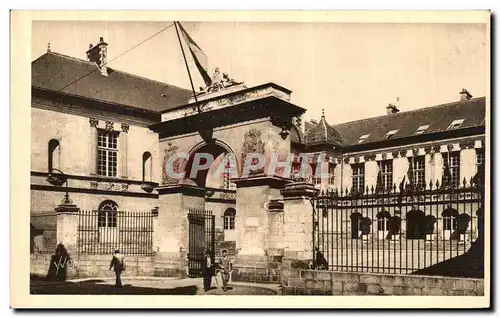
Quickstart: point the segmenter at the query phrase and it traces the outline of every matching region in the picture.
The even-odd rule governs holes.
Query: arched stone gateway
[[[290,134],[294,118],[303,114],[306,110],[289,102],[291,91],[273,83],[269,83],[251,88],[247,88],[243,85],[211,92],[198,97],[198,101],[166,110],[161,114],[162,122],[149,127],[160,135],[159,145],[162,179],[158,189],[160,203],[155,242],[159,257],[178,260],[182,253],[189,253],[189,223],[186,217],[189,209],[213,210],[216,222],[215,226],[223,232],[223,214],[229,207],[239,212],[234,225],[235,236],[230,239],[236,240],[237,256],[244,255],[258,259],[264,257],[269,244],[266,239],[269,220],[266,204],[270,197],[278,197],[280,189],[291,180],[281,177],[279,168],[270,167],[270,158],[276,154],[280,155],[279,162],[285,161],[291,146]],[[255,154],[264,158],[263,162],[255,158]]]

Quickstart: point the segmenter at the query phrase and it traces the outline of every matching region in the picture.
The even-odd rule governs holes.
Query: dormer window
[[[363,135],[359,137],[358,143],[361,143],[365,141],[370,135],[371,134],[365,134],[367,135]]]
[[[449,130],[456,129],[460,127],[464,121],[464,119],[460,119],[452,121],[452,123],[448,126],[447,130]]]
[[[393,137],[394,134],[396,134],[398,130],[391,130],[385,135],[385,139],[389,139]]]
[[[424,125],[420,126],[416,131],[415,134],[421,134],[425,132],[429,127],[429,125]]]

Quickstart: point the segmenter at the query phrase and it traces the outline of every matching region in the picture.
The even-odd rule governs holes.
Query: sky
[[[215,66],[249,87],[272,82],[292,90],[291,102],[306,109],[305,119],[319,119],[323,108],[327,120],[331,125],[385,114],[387,104],[399,100],[398,109],[406,111],[456,101],[462,88],[466,88],[474,97],[486,96],[488,86],[486,79],[488,68],[486,24],[412,24],[257,22],[180,22],[207,55],[210,76]],[[35,21],[32,26],[32,61],[44,54],[49,42],[52,51],[83,59],[90,44],[96,44],[102,35],[108,46],[108,67],[189,89],[190,84],[174,27],[171,27],[125,54],[121,54],[166,27],[172,25],[172,21],[152,22]],[[202,86],[201,77],[191,68],[196,87]]]

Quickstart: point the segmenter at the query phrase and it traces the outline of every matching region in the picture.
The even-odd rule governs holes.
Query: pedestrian
[[[211,284],[213,272],[213,268],[212,263],[211,254],[210,250],[207,249],[205,253],[204,262],[204,288],[205,292],[210,290],[211,288]]]
[[[231,263],[226,249],[222,249],[222,256],[219,263],[221,268],[221,273],[223,285],[223,291],[227,291],[227,284],[230,278],[231,267]]]
[[[120,253],[119,249],[116,249],[112,258],[110,265],[110,270],[114,269],[116,277],[116,282],[115,286],[121,288],[122,286],[121,278],[121,274],[125,269],[125,263],[124,256]]]

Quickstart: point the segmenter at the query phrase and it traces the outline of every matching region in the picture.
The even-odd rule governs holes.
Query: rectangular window
[[[483,150],[477,150],[476,153],[476,172],[484,176],[485,159]]]
[[[117,144],[118,136],[118,132],[111,131],[99,130],[98,133],[98,163],[98,175],[102,176],[115,177],[117,176],[117,164],[118,142]]]
[[[334,186],[334,176],[335,164],[331,163],[329,163],[329,174],[328,185],[333,186]]]
[[[364,192],[365,184],[364,176],[365,174],[364,163],[362,164],[356,164],[352,165],[352,191],[350,192],[362,193]]]
[[[454,152],[452,153],[443,153],[443,182],[448,185],[456,188],[460,186],[460,152]]]
[[[412,169],[413,173],[413,182],[417,187],[418,188],[424,188],[425,186],[425,157],[423,156],[419,156],[417,157],[413,157],[409,163],[413,165]]]
[[[383,189],[388,190],[392,188],[393,186],[393,161],[391,160],[385,160],[380,162],[380,169]]]

